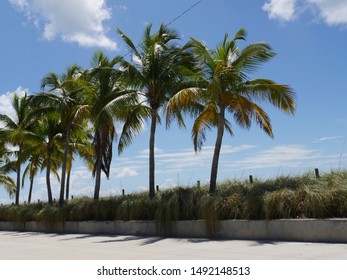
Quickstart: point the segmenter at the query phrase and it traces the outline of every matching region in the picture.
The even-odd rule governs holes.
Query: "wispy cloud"
[[[193,149],[184,149],[176,151],[170,151],[161,153],[156,155],[157,165],[159,168],[156,172],[163,173],[176,173],[183,170],[188,168],[191,169],[202,168],[210,166],[214,150],[214,146],[205,146],[200,153],[195,153]],[[221,151],[221,157],[231,154],[240,153],[254,148],[256,146],[249,145],[231,146],[223,145]]]
[[[343,138],[343,136],[329,136],[325,137],[322,137],[314,140],[313,143],[317,143],[321,142],[332,141],[337,140]]]
[[[137,157],[142,158],[147,158],[149,155],[149,149],[146,149],[139,151],[139,156]],[[157,147],[156,148],[155,146],[154,151],[156,155],[159,154],[163,153],[164,151],[164,150]]]
[[[317,150],[309,149],[304,146],[300,145],[282,145],[280,146],[276,146],[270,149],[269,149],[255,153],[253,156],[249,157],[229,163],[229,167],[236,170],[251,169],[260,169],[264,168],[284,166],[289,167],[299,167],[304,165],[307,160],[314,159],[317,157]]]
[[[40,30],[44,39],[48,40],[52,40],[59,36],[65,42],[74,42],[85,47],[100,47],[114,50],[118,45],[107,36],[107,30],[103,23],[111,18],[111,11],[106,5],[105,0],[53,0],[9,0],[10,3],[24,13],[30,23],[31,21],[36,28]]]
[[[276,0],[269,0],[263,5],[263,9],[268,13],[270,19],[275,19],[279,20],[283,22],[287,22],[295,20],[302,11],[308,11],[312,13],[312,15],[323,21],[327,24],[331,26],[347,26],[347,1],[343,0]]]

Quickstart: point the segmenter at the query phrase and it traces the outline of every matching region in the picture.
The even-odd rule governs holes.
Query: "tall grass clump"
[[[117,208],[113,219],[126,221],[133,220],[155,220],[155,213],[157,206],[157,199],[150,199],[147,193],[139,193],[141,194],[136,194],[124,196],[120,197],[120,198],[117,204]]]
[[[300,214],[300,208],[299,210],[300,205],[298,202],[296,194],[294,190],[288,189],[277,190],[279,191],[270,192],[266,193],[264,197],[264,210],[266,219],[282,219],[297,218]]]

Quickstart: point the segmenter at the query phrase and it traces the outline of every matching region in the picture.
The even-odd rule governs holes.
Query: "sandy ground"
[[[153,259],[168,260],[196,260],[200,259],[213,260],[223,259],[228,260],[347,260],[347,244],[290,242],[223,240],[195,239],[186,239],[128,236],[104,236],[80,234],[49,234],[26,232],[16,232],[0,231],[0,260],[7,260],[120,260],[149,260]]]

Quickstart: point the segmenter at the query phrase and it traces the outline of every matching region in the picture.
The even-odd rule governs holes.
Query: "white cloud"
[[[107,31],[103,24],[107,20],[111,19],[111,11],[106,5],[105,0],[54,0],[9,0],[12,5],[24,12],[28,20],[34,24],[37,28],[42,29],[42,37],[47,40],[52,40],[59,36],[64,42],[75,42],[82,46],[89,47],[100,47],[110,49],[117,49],[117,44],[106,36]]]
[[[347,25],[347,0],[270,0],[263,5],[263,9],[268,13],[270,19],[277,19],[281,21],[291,21],[295,19],[300,11],[318,11],[318,17],[323,20],[326,24],[331,25]]]
[[[138,66],[142,66],[142,62],[139,56],[135,55],[136,54],[132,54],[132,59]]]
[[[263,7],[263,11],[264,10],[269,13],[269,18],[272,19],[278,19],[284,21],[291,21],[295,18],[296,8],[296,0],[270,0],[270,2],[266,2]]]
[[[120,178],[136,176],[138,175],[138,172],[134,169],[126,167],[127,168],[116,168],[112,169],[112,174],[116,175],[112,177],[118,178]]]
[[[308,2],[316,6],[319,10],[319,14],[322,19],[329,25],[346,25],[347,23],[347,1],[345,0],[308,0]]]
[[[12,100],[14,95],[21,97],[25,95],[25,92],[28,92],[28,89],[25,89],[21,87],[18,87],[15,91],[11,92],[8,92],[4,94],[0,95],[0,114],[5,114],[7,115],[14,120],[15,120],[15,113],[13,108],[12,107]]]

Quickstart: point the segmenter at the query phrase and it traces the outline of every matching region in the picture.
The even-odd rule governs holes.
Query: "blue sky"
[[[347,82],[347,0],[269,0],[255,1],[217,0],[203,0],[169,26],[181,33],[182,45],[191,37],[204,41],[211,49],[222,41],[225,33],[233,34],[242,26],[248,30],[247,44],[262,41],[269,42],[278,55],[256,73],[253,77],[265,77],[291,86],[297,94],[297,111],[294,117],[288,116],[268,106],[264,106],[271,117],[275,139],[270,139],[255,125],[248,131],[234,126],[234,137],[224,136],[218,179],[246,179],[251,174],[258,177],[265,178],[281,175],[294,175],[318,168],[324,171],[347,167]],[[146,25],[153,22],[153,31],[162,23],[167,24],[199,1],[195,0],[176,1],[142,0],[5,0],[0,2],[1,65],[0,86],[0,113],[10,114],[10,100],[14,93],[22,94],[26,91],[32,94],[40,91],[40,80],[49,72],[63,73],[69,65],[76,63],[87,69],[94,51],[102,49],[109,57],[128,53],[114,29],[118,27],[138,43]],[[164,125],[158,127],[156,141],[156,183],[163,188],[181,185],[192,186],[199,180],[204,183],[208,181],[216,131],[211,131],[201,153],[195,155],[190,137],[191,121],[187,119],[187,130],[179,130],[175,124],[167,131]],[[148,183],[148,129],[146,129],[120,157],[114,156],[110,180],[102,179],[101,195],[118,194],[123,187],[127,193],[147,189]],[[76,162],[73,172],[71,195],[93,195],[94,181],[90,173],[80,162]],[[44,173],[36,178],[33,199],[47,199]],[[5,192],[0,191],[0,203],[10,202]],[[28,184],[21,192],[21,201],[27,200]],[[53,180],[53,196],[58,197],[58,183]]]

